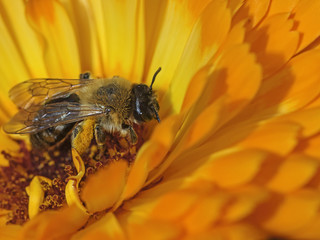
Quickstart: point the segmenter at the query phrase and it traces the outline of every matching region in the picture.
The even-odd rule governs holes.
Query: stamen
[[[73,164],[71,153],[71,145],[69,139],[65,143],[58,147],[48,151],[42,152],[38,150],[28,150],[24,142],[20,142],[20,152],[14,154],[3,151],[2,154],[9,162],[9,167],[0,167],[0,209],[8,210],[7,223],[16,224],[23,224],[29,219],[28,212],[28,205],[29,197],[26,190],[35,176],[42,176],[52,180],[52,185],[40,184],[45,193],[43,202],[39,207],[39,212],[49,209],[57,209],[66,204],[65,190],[68,178],[77,174],[77,172]],[[109,135],[106,142],[106,149],[103,155],[100,159],[96,159],[99,155],[98,149],[93,139],[90,150],[83,158],[86,171],[79,186],[81,191],[84,182],[89,175],[93,174],[101,168],[112,161],[116,161],[120,159],[125,159],[129,162],[134,161],[138,150],[145,140],[146,131],[144,125],[133,125],[134,129],[138,136],[138,141],[136,145],[132,145],[129,140],[116,133]]]

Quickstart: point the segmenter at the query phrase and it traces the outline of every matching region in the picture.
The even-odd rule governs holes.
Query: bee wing
[[[41,79],[31,79],[23,82],[15,86],[9,91],[9,95],[13,102],[19,107],[23,109],[27,109],[34,105],[35,106],[44,104],[47,100],[51,100],[57,98],[65,97],[69,95],[77,89],[78,89],[94,82],[95,79],[62,79],[46,78]]]
[[[51,103],[44,105],[33,105],[27,109],[21,109],[8,123],[3,126],[4,131],[10,134],[17,134],[36,133],[45,129],[56,126],[80,121],[88,117],[92,116],[96,116],[100,115],[105,114],[106,111],[99,107],[94,105],[85,105],[75,102],[62,101],[62,102]]]

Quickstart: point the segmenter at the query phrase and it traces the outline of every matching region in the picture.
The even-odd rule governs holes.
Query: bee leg
[[[122,129],[126,130],[127,132],[128,130],[128,134],[130,138],[131,139],[129,139],[132,144],[135,145],[137,142],[137,135],[132,126],[128,124],[123,123],[122,125]]]
[[[91,141],[93,137],[93,131],[94,121],[91,119],[87,119],[77,124],[75,128],[73,130],[71,136],[71,142],[72,148],[74,148],[80,155],[80,156],[85,152],[86,152],[90,145]]]
[[[98,124],[96,124],[94,129],[96,144],[97,142],[99,152],[97,160],[101,158],[103,155],[105,151],[106,147],[106,139],[107,135],[105,130]]]

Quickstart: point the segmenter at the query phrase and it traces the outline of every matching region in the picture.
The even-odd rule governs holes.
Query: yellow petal
[[[45,191],[43,188],[43,184],[47,184],[51,187],[51,180],[42,176],[35,176],[32,180],[29,186],[28,186],[26,190],[29,196],[28,210],[29,218],[31,219],[36,216],[39,212],[39,208],[43,201],[44,197]]]
[[[220,45],[225,39],[229,29],[231,21],[230,12],[226,5],[226,2],[222,1],[211,1],[206,7],[201,14],[198,21],[193,28],[192,33],[186,44],[184,52],[182,54],[181,58],[170,84],[169,91],[166,92],[172,104],[174,112],[180,112],[181,106],[183,102],[183,96],[184,96],[191,78],[199,69],[207,64],[210,58],[217,52]],[[220,22],[215,28],[212,28],[212,22]],[[197,45],[197,48],[191,47]]]
[[[150,56],[145,57],[151,60],[149,67],[150,71],[149,71],[146,79],[151,79],[154,72],[160,65],[164,71],[159,76],[157,82],[157,86],[160,86],[160,89],[167,89],[168,86],[172,79],[175,79],[175,72],[180,61],[191,33],[194,25],[203,11],[210,1],[202,1],[186,0],[182,1],[174,0],[173,1],[163,2],[165,4],[165,11],[163,14],[161,30],[158,35],[157,42],[153,51],[147,51],[147,54],[153,54]],[[183,79],[178,80],[183,82]],[[221,4],[225,6],[225,3]]]
[[[84,163],[81,157],[78,153],[73,147],[72,150],[72,154],[73,162],[77,170],[78,174],[74,176],[69,177],[68,181],[65,188],[65,195],[67,204],[70,206],[74,204],[75,205],[85,213],[87,213],[87,211],[83,205],[79,195],[79,184],[81,180],[85,173],[85,168]]]
[[[0,124],[0,147],[1,151],[5,151],[7,153],[11,154],[18,153],[20,148],[20,147],[17,142],[16,142],[12,139],[5,133],[4,133],[2,128]],[[4,154],[0,154],[0,166],[9,166],[9,163],[8,159],[5,158]]]
[[[105,167],[97,172],[96,174],[92,175],[88,178],[81,194],[81,198],[84,202],[89,212],[93,213],[95,212],[104,210],[110,207],[118,200],[122,193],[127,179],[128,169],[128,165],[127,161],[123,160],[118,160],[110,163]]]
[[[26,3],[26,11],[28,18],[39,33],[41,33],[41,37],[43,37],[45,49],[44,56],[45,65],[48,66],[48,72],[51,77],[76,78],[80,72],[80,66],[78,48],[77,42],[75,38],[75,33],[68,15],[65,9],[57,1],[51,0],[41,0],[39,1],[31,0]]]
[[[23,61],[29,74],[28,78],[33,78],[41,76],[47,76],[47,72],[46,67],[43,60],[43,49],[41,43],[38,38],[37,33],[32,28],[28,22],[26,17],[25,10],[25,5],[23,1],[16,1],[14,2],[6,1],[1,2],[3,11],[0,10],[3,15],[1,16],[5,16],[6,26],[10,28],[10,32],[14,42],[17,44],[16,47],[19,51],[21,55],[20,57]],[[12,79],[9,81],[13,83],[17,81],[27,80],[25,79]]]
[[[98,40],[97,44],[100,50],[100,56],[102,67],[106,77],[111,77],[115,75],[119,75],[125,78],[136,82],[140,82],[144,65],[145,49],[145,34],[143,26],[144,24],[144,6],[142,2],[129,0],[123,1],[100,1],[92,0],[88,2],[93,10],[92,15],[94,22],[94,28]],[[146,80],[150,81],[151,77]]]

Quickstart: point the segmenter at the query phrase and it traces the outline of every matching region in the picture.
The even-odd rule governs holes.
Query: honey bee
[[[97,144],[100,149],[105,145],[107,134],[117,132],[123,137],[127,137],[132,144],[137,143],[137,135],[133,127],[133,123],[140,124],[155,119],[160,122],[159,113],[159,105],[155,94],[152,88],[156,77],[162,68],[160,68],[155,72],[150,86],[143,84],[133,84],[129,81],[123,78],[116,76],[110,79],[106,79],[102,78],[92,79],[89,73],[80,74],[80,79],[54,79],[50,78],[40,79],[31,79],[14,86],[9,93],[11,99],[18,106],[20,110],[8,123],[4,125],[4,131],[9,134],[30,134],[30,140],[33,147],[38,148],[48,148],[62,142],[71,134],[71,145],[81,154],[85,152],[90,145],[92,139],[95,138]]]

